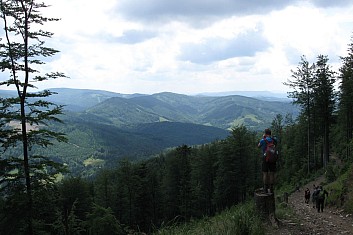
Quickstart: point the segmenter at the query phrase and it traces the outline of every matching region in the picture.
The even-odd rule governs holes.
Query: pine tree
[[[87,213],[90,211],[92,203],[92,199],[90,195],[88,182],[80,178],[66,178],[59,184],[60,202],[62,217],[62,222],[65,228],[66,234],[71,234],[68,232],[73,229],[78,230],[83,228],[81,222],[85,221]]]
[[[2,129],[0,137],[1,150],[5,152],[1,157],[2,164],[6,164],[6,174],[17,172],[15,177],[7,177],[3,178],[7,187],[16,181],[18,187],[23,184],[26,198],[25,208],[22,208],[26,219],[26,234],[34,235],[33,220],[33,191],[55,181],[55,174],[62,170],[62,166],[52,161],[47,157],[36,154],[39,147],[48,147],[55,141],[65,141],[65,135],[45,129],[50,121],[60,121],[56,116],[61,113],[62,107],[47,101],[43,98],[53,94],[48,90],[37,92],[34,83],[65,76],[61,73],[55,72],[45,74],[39,70],[44,63],[41,58],[54,56],[59,51],[45,46],[44,38],[50,38],[53,34],[38,28],[45,23],[58,20],[54,18],[44,17],[39,10],[48,6],[43,3],[38,3],[32,0],[0,0],[0,14],[4,27],[4,33],[0,45],[0,70],[9,77],[6,81],[1,82],[0,85],[15,87],[17,96],[1,100],[1,110],[4,114],[1,118],[1,125]],[[15,191],[20,192],[19,187]]]
[[[214,188],[214,180],[215,182],[217,168],[215,163],[216,163],[218,157],[218,153],[219,149],[216,143],[201,146],[200,148],[195,150],[196,152],[192,162],[191,163],[192,168],[191,175],[191,181],[193,197],[193,203],[192,201],[193,209],[193,215],[199,217],[206,215],[214,215],[215,209],[213,204]]]
[[[254,190],[254,186],[257,182],[255,181],[257,173],[256,170],[257,167],[255,163],[258,158],[256,152],[256,142],[253,134],[247,130],[244,126],[233,128],[232,135],[227,138],[227,139],[220,143],[221,145],[217,163],[218,167],[217,170],[217,174],[215,182],[215,194],[214,199],[217,209],[223,209],[229,207],[246,199],[246,193]]]
[[[312,113],[311,111],[313,107],[313,92],[314,94],[313,73],[316,65],[310,65],[305,56],[302,56],[299,64],[296,71],[291,70],[293,80],[288,79],[288,81],[284,84],[288,86],[294,90],[288,93],[290,98],[294,99],[293,103],[299,105],[301,109],[301,115],[306,118],[307,128],[306,132],[307,134],[307,166],[308,174],[310,171],[310,164],[312,144],[311,138],[312,134]]]
[[[105,208],[98,205],[94,204],[92,213],[89,213],[87,216],[86,226],[88,231],[88,234],[91,235],[110,234],[113,235],[125,234],[122,227],[119,222],[115,217],[113,214],[113,211],[109,208]]]
[[[334,90],[334,85],[336,81],[335,72],[333,71],[328,63],[329,60],[327,56],[320,55],[317,57],[317,61],[315,65],[314,82],[314,92],[313,96],[314,102],[314,110],[319,114],[317,118],[318,123],[319,127],[320,135],[323,141],[322,145],[323,153],[322,160],[323,158],[323,166],[326,167],[329,161],[330,147],[330,128],[334,121],[333,117],[333,113],[335,109],[336,101],[336,93]]]
[[[176,148],[177,156],[178,154],[179,164],[180,177],[179,182],[179,198],[180,202],[179,206],[181,214],[186,221],[188,221],[190,217],[191,211],[190,212],[192,198],[191,187],[191,164],[190,166],[191,158],[191,147],[190,147],[186,145],[183,145]]]
[[[353,159],[352,152],[352,148],[351,141],[353,137],[353,37],[351,37],[351,42],[348,46],[348,55],[344,57],[341,57],[342,65],[339,70],[340,87],[339,102],[339,109],[340,119],[343,122],[338,122],[342,125],[341,128],[343,133],[344,133],[343,137],[343,141],[345,150],[345,159],[352,161]]]

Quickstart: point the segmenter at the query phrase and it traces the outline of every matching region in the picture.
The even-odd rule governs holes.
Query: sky
[[[300,61],[300,57],[304,54],[310,63],[315,63],[318,55],[327,55],[333,70],[337,71],[341,64],[340,57],[345,56],[353,33],[353,1],[349,0],[180,0],[107,0],[100,1],[85,0],[43,0],[51,6],[42,12],[47,16],[60,18],[60,21],[47,23],[44,28],[55,34],[45,44],[61,51],[43,65],[43,70],[64,72],[69,78],[52,80],[37,85],[40,89],[65,87],[72,88],[106,90],[126,94],[139,93],[150,94],[167,91],[183,94],[197,94],[207,92],[256,91],[287,92],[290,88],[282,84],[288,80]]]

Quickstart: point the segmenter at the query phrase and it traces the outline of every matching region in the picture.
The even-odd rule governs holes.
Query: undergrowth
[[[254,201],[249,201],[249,202],[237,205],[213,217],[208,217],[198,220],[193,221],[185,224],[175,225],[170,226],[162,228],[155,233],[157,235],[186,235],[184,234],[193,235],[263,235],[265,234],[262,220],[256,211]]]
[[[352,202],[353,194],[353,166],[351,165],[347,170],[341,174],[340,175],[335,181],[331,183],[326,186],[326,190],[328,191],[329,195],[327,199],[327,204],[331,206],[335,206],[339,208],[343,208],[347,213],[353,213],[353,200]]]
[[[169,226],[165,226],[153,234],[158,235],[234,235],[265,235],[265,229],[263,221],[260,216],[256,211],[255,205],[253,201],[245,202],[222,212],[214,217],[206,217],[202,219],[196,220],[183,224],[176,224]],[[343,209],[348,213],[353,213],[353,165],[343,172],[339,172],[335,169],[329,173],[332,177],[333,172],[337,177],[337,179],[330,183],[326,183],[332,181],[331,177],[327,177],[324,188],[330,193],[326,203],[331,206],[336,206]],[[283,200],[283,195],[286,193],[291,194],[296,190],[296,186],[294,185],[287,184],[276,190],[277,199],[276,208],[276,218],[281,219],[285,219],[294,218],[292,209]],[[299,183],[302,185],[313,180],[324,171],[320,171]],[[326,176],[329,171],[326,171]]]

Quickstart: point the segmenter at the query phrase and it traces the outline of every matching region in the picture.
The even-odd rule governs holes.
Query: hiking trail
[[[274,228],[266,234],[277,235],[297,235],[301,234],[306,235],[326,235],[353,234],[353,219],[352,215],[346,213],[341,209],[334,207],[325,207],[323,213],[319,213],[316,208],[313,208],[312,197],[308,205],[304,201],[304,192],[306,188],[309,188],[312,194],[313,185],[320,185],[320,183],[324,181],[324,177],[320,177],[315,180],[301,187],[300,190],[291,194],[288,199],[288,206],[293,209],[294,214],[291,218],[284,220],[280,220],[280,224],[278,229]]]

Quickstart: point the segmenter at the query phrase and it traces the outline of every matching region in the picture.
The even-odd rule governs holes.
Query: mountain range
[[[292,105],[289,99],[257,93],[257,98],[238,95],[202,94],[193,96],[166,92],[149,95],[143,94],[125,94],[96,90],[58,88],[49,90],[58,93],[47,98],[48,100],[64,106],[64,114],[61,118],[65,124],[55,124],[54,129],[66,134],[69,140],[68,144],[59,143],[47,150],[47,154],[67,164],[73,169],[95,167],[93,163],[98,161],[87,161],[87,159],[95,160],[100,159],[98,166],[103,162],[108,163],[124,157],[135,158],[144,158],[159,153],[167,148],[184,144],[191,145],[199,145],[226,138],[229,134],[232,127],[243,125],[255,131],[262,130],[270,125],[274,117],[278,114],[291,114],[295,117],[298,113],[298,109]],[[11,96],[11,91],[0,91],[1,98]]]

